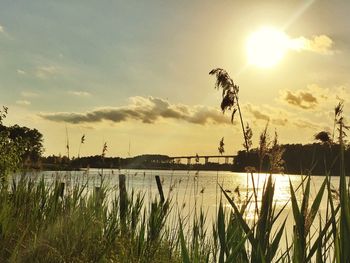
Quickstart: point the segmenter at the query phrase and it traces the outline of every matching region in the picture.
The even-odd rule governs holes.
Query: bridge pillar
[[[190,165],[191,163],[191,157],[187,157],[187,165]]]
[[[225,164],[228,164],[229,162],[229,157],[225,157]]]
[[[205,156],[204,159],[205,157],[205,164],[208,164],[209,160],[209,157]]]

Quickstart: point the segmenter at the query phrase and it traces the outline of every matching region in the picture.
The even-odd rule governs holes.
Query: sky
[[[214,89],[215,79],[208,74],[211,69],[219,67],[226,69],[236,84],[240,86],[239,96],[244,122],[248,122],[253,130],[253,142],[256,147],[259,135],[268,121],[271,135],[277,130],[281,143],[312,143],[314,134],[322,130],[332,131],[333,121],[333,109],[341,97],[345,102],[345,117],[350,115],[350,86],[348,74],[350,67],[350,2],[345,0],[286,0],[248,1],[226,0],[161,1],[155,0],[142,1],[92,0],[61,1],[45,0],[1,0],[0,6],[0,104],[10,108],[5,125],[17,124],[38,129],[44,136],[45,155],[66,154],[66,143],[68,134],[71,156],[77,156],[79,149],[80,139],[84,133],[86,139],[79,155],[100,155],[105,141],[108,147],[107,156],[123,156],[155,153],[171,155],[217,154],[220,139],[224,137],[226,154],[233,154],[242,148],[243,139],[239,123],[230,124],[230,113],[223,114],[220,109],[221,92]],[[261,32],[262,28],[273,28],[289,41],[278,62],[269,67],[261,67],[248,60],[247,47],[253,33]],[[270,37],[267,43],[258,40],[255,44],[273,51],[280,48]]]

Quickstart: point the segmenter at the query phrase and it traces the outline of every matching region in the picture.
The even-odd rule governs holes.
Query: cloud
[[[0,33],[4,33],[5,31],[3,26],[1,24],[0,26]]]
[[[77,96],[84,97],[90,96],[92,95],[88,92],[84,91],[68,91],[69,94]]]
[[[329,36],[325,35],[321,35],[317,36],[313,36],[313,38],[309,39],[304,37],[300,37],[295,39],[290,40],[290,48],[295,50],[302,51],[302,50],[314,52],[316,53],[329,55],[334,53],[334,50],[332,49],[334,42]]]
[[[38,67],[35,74],[38,78],[45,79],[49,78],[50,77],[58,74],[59,73],[59,69],[57,67],[53,66],[41,66],[43,67]]]
[[[262,120],[269,121],[270,119],[270,117],[257,108],[253,107],[251,104],[247,104],[246,107],[249,113],[250,112],[253,116],[254,118],[258,120]]]
[[[104,121],[109,121],[117,123],[133,120],[140,121],[144,123],[154,123],[162,119],[171,119],[184,121],[190,123],[204,125],[208,123],[215,123],[219,124],[224,123],[228,124],[230,118],[217,109],[204,106],[191,106],[180,104],[172,104],[163,99],[154,97],[132,97],[129,104],[127,106],[115,107],[104,107],[95,109],[91,111],[82,113],[76,112],[41,113],[39,116],[45,119],[57,122],[66,122],[74,124],[89,123],[96,123]]]
[[[285,118],[275,118],[271,120],[272,124],[279,126],[285,126],[289,123],[288,118],[284,117]]]
[[[19,69],[18,68],[16,72],[20,75],[26,75],[27,73],[23,70]]]
[[[244,107],[247,111],[253,118],[255,120],[259,120],[267,122],[268,121],[273,124],[279,126],[286,126],[288,123],[288,118],[289,114],[286,112],[280,109],[265,106],[265,108],[260,107],[251,105],[252,104],[246,104]]]
[[[320,130],[321,128],[322,127],[318,124],[304,119],[298,119],[292,123],[298,128],[307,128],[317,131],[315,130]]]
[[[326,88],[319,87],[317,84],[308,84],[305,89],[291,90],[284,90],[280,91],[280,95],[278,101],[293,107],[306,110],[329,110],[333,108],[338,102],[340,97],[346,101],[350,101],[350,94],[345,86],[341,86]]]
[[[26,100],[18,100],[17,99],[16,104],[24,106],[28,106],[32,103],[30,101]]]
[[[23,91],[19,94],[23,97],[30,98],[39,97],[39,94],[34,92],[28,91]]]
[[[311,93],[306,91],[298,90],[294,92],[287,90],[283,96],[282,98],[287,104],[295,106],[304,109],[311,109],[315,108],[318,104],[318,101],[316,97]]]
[[[300,118],[298,114],[293,113],[280,108],[275,107],[267,105],[261,105],[257,106],[255,105],[247,104],[243,106],[246,111],[252,118],[253,124],[257,121],[264,121],[265,123],[268,121],[273,125],[284,127],[290,125],[287,127],[295,127],[299,129],[304,129],[319,130],[324,129],[328,126],[323,122],[317,123],[304,118]]]

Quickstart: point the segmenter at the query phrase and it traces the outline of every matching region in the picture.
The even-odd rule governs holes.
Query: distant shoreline
[[[244,171],[223,170],[197,169],[167,169],[145,168],[125,168],[119,169],[115,168],[103,167],[105,168],[97,167],[99,168],[94,167],[87,168],[89,169],[96,170],[104,169],[108,170],[106,172],[113,170],[114,171],[125,170],[146,171],[173,171],[194,172],[225,172],[238,173],[242,174],[243,173],[250,174],[250,172]],[[87,170],[87,169],[81,168],[83,169],[59,169],[55,170],[43,169],[35,169],[36,172],[83,172]],[[283,173],[282,176],[294,175],[295,176],[302,176],[301,174],[291,173]],[[311,176],[315,176],[319,177],[326,176],[325,174],[311,174]],[[269,172],[263,171],[261,171],[260,174],[269,174]],[[255,171],[257,172],[253,172],[253,174],[259,174],[259,172]],[[334,175],[334,177],[339,177],[336,175]],[[304,177],[307,174],[303,174]],[[272,174],[276,175],[275,173]],[[117,175],[119,174],[114,174]]]

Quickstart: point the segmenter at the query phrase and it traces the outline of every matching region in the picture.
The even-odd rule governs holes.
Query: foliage
[[[4,188],[0,188],[0,261],[5,262],[9,261],[14,262],[179,262],[177,253],[168,254],[170,249],[164,231],[164,219],[164,213],[159,202],[153,203],[149,209],[143,207],[143,196],[140,194],[128,196],[128,202],[125,225],[122,226],[119,210],[119,200],[116,195],[107,201],[108,190],[102,185],[94,190],[92,194],[88,194],[87,184],[76,184],[71,190],[65,189],[65,185],[57,181],[52,185],[48,187],[43,179],[36,181],[28,180],[23,177],[18,181],[14,180],[10,190]],[[144,225],[146,221],[150,221],[148,225]]]
[[[0,150],[1,154],[0,161],[0,174],[2,177],[6,176],[9,172],[17,169],[20,163],[23,165],[26,162],[34,163],[38,162],[40,158],[43,151],[43,136],[38,130],[25,127],[21,127],[17,125],[12,126],[8,127],[3,125],[3,121],[7,116],[8,110],[7,106],[0,110]]]
[[[332,141],[330,133],[326,131],[322,131],[314,135],[315,140],[317,140],[323,143],[331,143]]]
[[[224,147],[225,143],[224,145],[224,137],[220,140],[218,150],[221,155],[225,152]]]
[[[0,180],[1,184],[6,184],[7,180],[7,176],[11,173],[15,171],[20,167],[21,163],[21,155],[24,153],[23,148],[19,142],[15,139],[11,139],[9,131],[5,129],[0,129]],[[8,109],[5,106],[0,112],[0,127],[2,127],[3,120],[6,118]]]
[[[0,125],[0,131],[6,133],[9,140],[14,141],[21,145],[22,151],[21,157],[24,161],[32,163],[37,163],[39,160],[43,152],[43,137],[41,133],[36,129],[31,129],[27,127],[22,127],[18,125],[15,125],[8,127]]]
[[[327,144],[327,145],[316,143],[312,144],[283,144],[278,146],[280,150],[281,160],[280,167],[283,169],[284,173],[291,174],[305,174],[309,173],[313,175],[321,175],[325,174],[325,171],[329,171],[331,175],[340,176],[340,144]],[[234,159],[233,170],[239,172],[244,172],[247,166],[255,167],[259,172],[260,162],[261,164],[260,172],[270,172],[270,162],[268,156],[268,149],[263,151],[265,151],[264,158],[260,158],[260,148],[253,148],[247,153],[244,151],[239,151]],[[346,171],[350,171],[350,148],[344,145],[344,157],[345,161],[344,165]],[[269,149],[272,148],[270,144]]]
[[[269,172],[272,173],[283,173],[284,171],[284,161],[283,157],[284,149],[278,142],[278,135],[276,131],[275,130],[274,138],[272,142],[271,143],[271,148],[269,149],[267,154],[269,158],[270,169]]]
[[[252,146],[253,144],[252,142],[253,132],[251,128],[247,122],[245,129],[244,128],[245,135],[244,133],[245,140],[245,144],[244,142],[243,147],[245,147],[246,151],[248,152]]]

